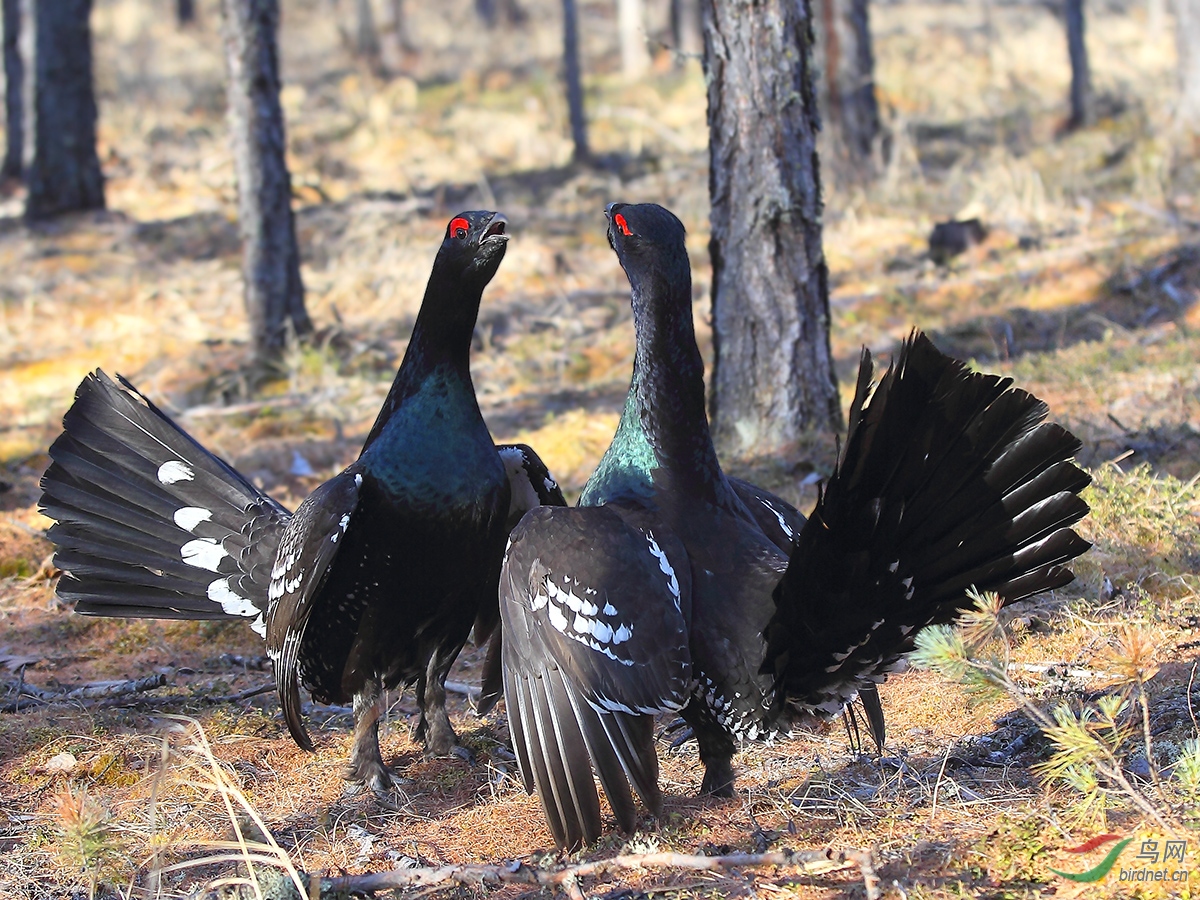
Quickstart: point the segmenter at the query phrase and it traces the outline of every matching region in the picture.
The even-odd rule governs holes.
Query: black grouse
[[[353,701],[355,732],[347,777],[382,793],[394,784],[380,754],[377,732],[381,687],[415,683],[420,712],[418,733],[429,753],[443,755],[457,745],[444,705],[446,674],[475,623],[477,641],[486,638],[499,619],[496,595],[501,557],[513,520],[538,502],[564,503],[560,492],[533,451],[522,445],[494,446],[477,404],[467,361],[482,293],[502,262],[508,238],[503,215],[476,210],[452,218],[438,253],[404,359],[357,461],[314,491],[293,514],[207,451],[123,379],[118,384],[98,370],[83,381],[50,454],[53,461],[42,479],[41,509],[56,522],[49,531],[63,575],[57,593],[81,614],[199,619],[244,616],[265,636],[284,715],[293,739],[306,750],[314,747],[301,720],[300,685],[326,704]]]
[[[966,605],[965,588],[997,591],[1008,603],[1071,581],[1066,563],[1090,546],[1069,528],[1088,511],[1078,494],[1090,478],[1069,461],[1080,442],[1062,427],[1044,422],[1046,405],[1001,377],[972,373],[917,332],[908,339],[878,385],[873,385],[871,357],[864,351],[844,452],[811,517],[802,527],[769,495],[723,475],[706,420],[702,361],[694,339],[689,264],[680,220],[660,206],[614,204],[608,208],[608,236],[631,283],[637,343],[631,387],[616,435],[574,509],[533,508],[513,532],[500,578],[504,688],[515,750],[527,789],[537,789],[557,844],[572,849],[602,833],[594,769],[622,830],[632,830],[637,817],[630,785],[655,814],[661,806],[651,717],[678,710],[696,735],[705,771],[701,791],[729,796],[733,787],[732,756],[740,741],[769,737],[801,714],[834,715],[866,684],[881,680],[925,625],[950,620]]]

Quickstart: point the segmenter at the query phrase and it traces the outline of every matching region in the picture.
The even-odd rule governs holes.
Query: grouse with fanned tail
[[[477,404],[467,362],[482,292],[499,267],[508,241],[505,218],[492,212],[464,212],[449,222],[404,359],[358,460],[306,498],[294,515],[200,445],[123,379],[118,384],[98,370],[80,385],[42,481],[41,509],[57,523],[49,531],[60,569],[59,595],[83,614],[200,619],[245,616],[265,636],[288,729],[301,747],[313,748],[301,718],[300,685],[321,702],[354,703],[355,733],[347,777],[382,793],[394,783],[380,756],[377,731],[381,687],[416,682],[420,711],[419,734],[430,754],[445,754],[457,745],[445,708],[445,677],[475,622],[477,639],[484,639],[498,621],[496,588],[502,554],[513,519],[538,502],[564,503],[560,492],[532,450],[522,445],[494,446]]]
[[[911,648],[918,629],[953,618],[966,604],[965,588],[997,591],[1008,603],[1071,581],[1066,564],[1090,546],[1070,528],[1088,511],[1078,494],[1090,478],[1069,461],[1080,442],[1062,427],[1044,422],[1046,405],[1001,377],[972,373],[917,332],[904,343],[888,372],[873,390],[871,357],[864,351],[845,449],[811,517],[801,527],[755,488],[726,478],[717,462],[705,413],[703,371],[692,325],[690,270],[681,222],[660,206],[615,204],[609,208],[609,239],[631,283],[637,345],[631,387],[616,435],[574,509],[533,508],[513,532],[500,579],[504,684],[515,751],[527,789],[537,789],[557,844],[572,848],[601,834],[595,771],[621,828],[628,831],[637,823],[632,788],[656,814],[661,804],[651,723],[654,714],[678,710],[696,735],[705,771],[701,791],[729,795],[733,787],[732,756],[740,741],[770,736],[800,714],[835,714],[863,685],[876,682]]]

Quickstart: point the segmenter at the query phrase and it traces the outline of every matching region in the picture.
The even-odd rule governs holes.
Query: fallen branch
[[[155,674],[138,679],[131,680],[96,682],[61,691],[48,691],[26,683],[22,680],[17,686],[14,700],[0,708],[4,712],[15,712],[35,705],[83,701],[99,701],[147,691],[164,686],[167,682],[165,675]],[[22,702],[21,697],[29,697],[29,702]]]
[[[408,888],[426,888],[511,884],[524,884],[560,891],[572,900],[585,900],[579,882],[581,878],[599,876],[617,870],[644,869],[678,869],[706,871],[764,867],[797,867],[809,873],[829,871],[857,864],[863,880],[868,900],[878,900],[882,895],[872,852],[864,849],[794,851],[784,849],[760,854],[738,853],[712,857],[668,852],[618,855],[610,858],[550,869],[534,868],[513,860],[501,865],[458,865],[401,868],[384,872],[323,878],[314,886],[311,876],[301,875],[308,885],[308,897],[302,897],[297,893],[290,878],[280,873],[276,883],[271,885],[270,896],[288,900],[316,900]],[[205,898],[216,896],[211,891]]]

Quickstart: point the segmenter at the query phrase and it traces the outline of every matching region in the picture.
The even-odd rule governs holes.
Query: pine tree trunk
[[[699,57],[703,49],[699,0],[670,0],[670,20],[672,37],[676,54],[676,65],[690,57]]]
[[[1179,101],[1176,112],[1176,119],[1181,127],[1194,133],[1200,133],[1200,0],[1175,0],[1176,29],[1179,75]]]
[[[0,178],[21,178],[23,171],[25,134],[24,123],[24,63],[20,50],[20,38],[22,14],[20,0],[3,0],[2,6],[3,26],[3,57],[5,77],[6,141],[6,154],[0,170]]]
[[[644,7],[642,0],[617,0],[619,42],[620,42],[623,76],[628,80],[635,80],[643,76],[649,67],[650,59],[646,42]]]
[[[573,159],[576,163],[584,163],[590,159],[585,116],[578,39],[578,10],[576,0],[562,0],[564,32],[564,73],[571,132],[574,146]]]
[[[91,0],[57,0],[35,3],[35,100],[36,110],[34,159],[29,173],[26,217],[36,220],[71,211],[105,208],[103,180],[96,150],[96,129],[97,111],[93,90],[90,24]]]
[[[736,453],[773,452],[802,438],[807,431],[840,428],[842,417],[830,345],[827,271],[822,247],[820,178],[816,144],[818,123],[811,65],[812,20],[809,0],[703,0],[710,142],[711,254],[713,265],[712,309],[715,353],[710,401],[715,436],[723,449]]]
[[[284,122],[279,100],[280,84],[276,37],[279,17],[277,0],[222,0],[228,80],[229,120],[237,180],[246,305],[256,361],[265,364],[278,357],[286,343],[289,327],[297,336],[309,333],[313,327],[305,309],[291,201],[290,177],[285,161],[286,145]]]
[[[1085,24],[1083,0],[1065,0],[1065,20],[1071,72],[1070,101],[1071,113],[1067,128],[1073,129],[1089,126],[1094,121],[1094,102],[1088,55],[1085,40]]]
[[[819,105],[825,123],[834,137],[834,146],[849,170],[869,176],[875,174],[876,145],[881,133],[881,121],[875,89],[873,48],[869,24],[869,0],[814,0],[814,13],[818,23],[814,69],[824,74],[819,80]]]

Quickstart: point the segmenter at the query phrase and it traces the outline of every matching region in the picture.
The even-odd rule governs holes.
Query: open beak
[[[507,219],[500,213],[496,213],[488,224],[480,243],[492,241],[507,242],[511,236],[506,233]]]

